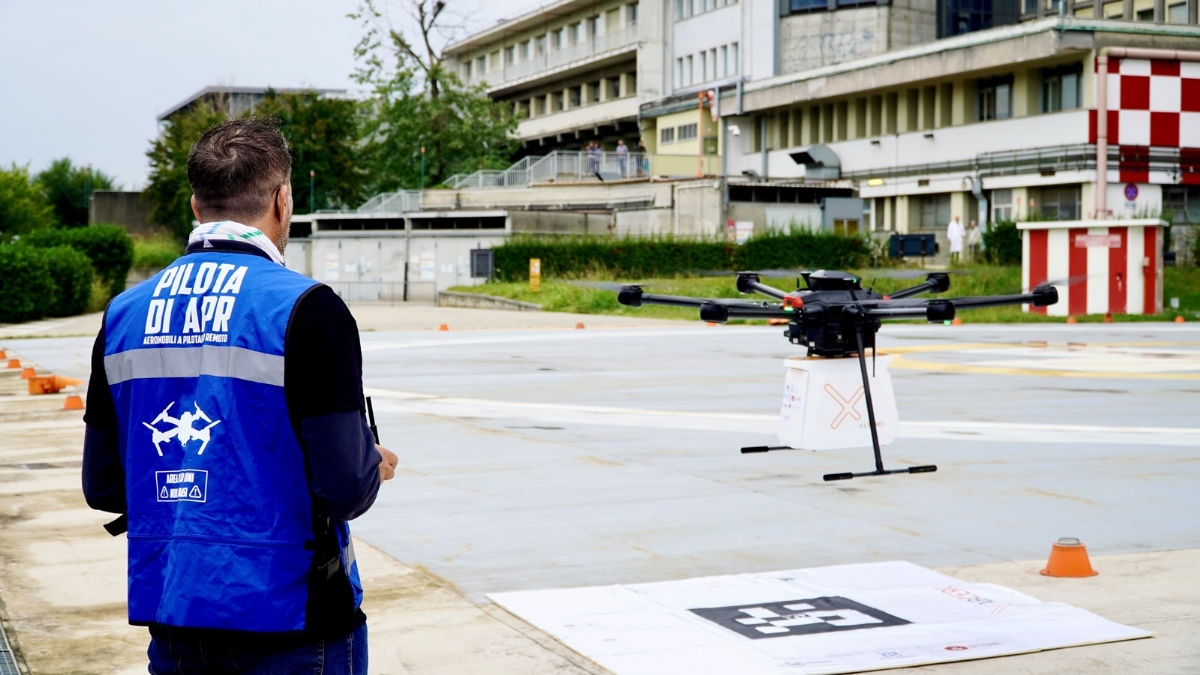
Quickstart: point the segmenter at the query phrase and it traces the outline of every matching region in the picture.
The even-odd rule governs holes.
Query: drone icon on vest
[[[150,424],[143,421],[143,425],[152,431],[152,441],[160,457],[164,455],[160,444],[175,438],[184,449],[193,439],[202,441],[198,454],[202,455],[210,439],[210,429],[220,423],[220,420],[213,421],[195,402],[195,412],[186,411],[178,418],[171,417],[167,414],[175,402],[171,402]],[[193,426],[196,421],[208,422],[207,426],[198,429]],[[156,425],[163,423],[174,426],[165,430],[159,429]]]

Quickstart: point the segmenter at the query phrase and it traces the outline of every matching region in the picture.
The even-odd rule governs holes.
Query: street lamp
[[[424,186],[425,168],[425,153],[426,151],[424,145],[420,149],[420,188],[422,191]]]
[[[315,196],[314,188],[315,182],[315,170],[310,170],[310,180],[309,209],[310,214],[314,212]]]

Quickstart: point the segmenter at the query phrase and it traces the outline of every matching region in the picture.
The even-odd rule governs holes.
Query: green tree
[[[0,234],[7,236],[18,235],[52,225],[54,221],[53,211],[41,186],[30,179],[28,168],[14,165],[8,170],[0,169]]]
[[[303,212],[335,206],[356,206],[363,200],[367,173],[360,161],[358,143],[362,125],[361,104],[352,100],[319,97],[316,93],[284,94],[269,91],[263,101],[256,107],[255,114],[276,117],[280,122],[280,129],[287,139],[293,157],[292,186],[296,211]],[[310,196],[310,182],[316,194]]]
[[[365,0],[351,17],[360,21],[366,32],[355,50],[359,65],[354,78],[374,92],[368,108],[363,155],[373,177],[372,186],[377,192],[421,186],[421,148],[425,149],[424,186],[436,185],[456,173],[506,168],[519,145],[514,136],[517,122],[509,105],[489,99],[482,86],[466,87],[454,73],[444,68],[442,51],[434,47],[434,36],[443,35],[448,28],[443,24],[449,15],[443,0],[402,0],[403,10],[417,24],[419,35],[411,40],[391,25],[375,0]]]
[[[49,167],[38,174],[35,180],[42,188],[52,207],[59,226],[66,227],[82,227],[87,225],[89,220],[89,201],[93,190],[115,190],[115,183],[112,177],[102,171],[89,167],[75,166],[68,157],[64,157],[53,161]]]
[[[186,175],[186,162],[190,150],[207,129],[226,119],[225,113],[214,108],[206,102],[200,102],[188,111],[170,118],[147,152],[151,167],[148,183],[144,191],[144,198],[149,199],[152,207],[150,215],[152,222],[166,226],[172,233],[181,238],[186,238],[191,231],[194,218],[190,205],[192,191]]]

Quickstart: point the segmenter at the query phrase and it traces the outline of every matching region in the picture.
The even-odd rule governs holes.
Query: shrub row
[[[47,248],[68,246],[86,255],[97,275],[109,289],[109,296],[113,297],[124,290],[127,274],[132,264],[134,248],[132,241],[123,228],[113,225],[93,225],[89,227],[65,229],[40,229],[23,236],[21,242],[37,248]]]
[[[988,262],[999,265],[1022,265],[1022,235],[1013,222],[1009,221],[1001,221],[984,231],[982,237],[984,246],[985,256]]]
[[[0,246],[0,279],[4,280],[3,291],[0,295],[0,324],[33,320],[48,316],[68,316],[82,313],[88,307],[94,274],[92,263],[85,254],[69,246],[38,248],[18,244]]]
[[[494,249],[496,276],[500,281],[519,281],[528,279],[529,258],[541,259],[543,277],[576,277],[591,273],[610,275],[616,278],[638,278],[672,276],[707,271],[752,270],[797,268],[826,269],[852,269],[863,265],[870,253],[869,245],[861,238],[831,234],[797,231],[756,236],[740,246],[724,241],[697,241],[666,238],[624,238],[584,237],[565,239],[526,237],[513,238]]]

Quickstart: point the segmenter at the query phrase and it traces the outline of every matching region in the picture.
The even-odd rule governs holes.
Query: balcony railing
[[[590,153],[582,151],[555,151],[545,156],[524,158],[506,170],[483,170],[468,174],[457,174],[444,181],[447,187],[459,189],[476,188],[511,187],[550,182],[564,183],[595,182],[628,179],[648,176],[650,171],[647,156],[642,153],[629,152],[625,153],[610,152]]]
[[[584,39],[574,44],[565,44],[558,48],[547,48],[546,52],[505,66],[498,70],[480,74],[474,71],[467,81],[472,85],[484,82],[491,86],[495,86],[529,77],[544,71],[599,57],[621,49],[636,46],[638,34],[636,23],[611,33],[600,34],[591,39]]]
[[[356,209],[356,213],[362,214],[373,213],[403,213],[416,212],[420,210],[419,202],[420,192],[416,190],[407,190],[391,193],[383,193],[376,195]]]

